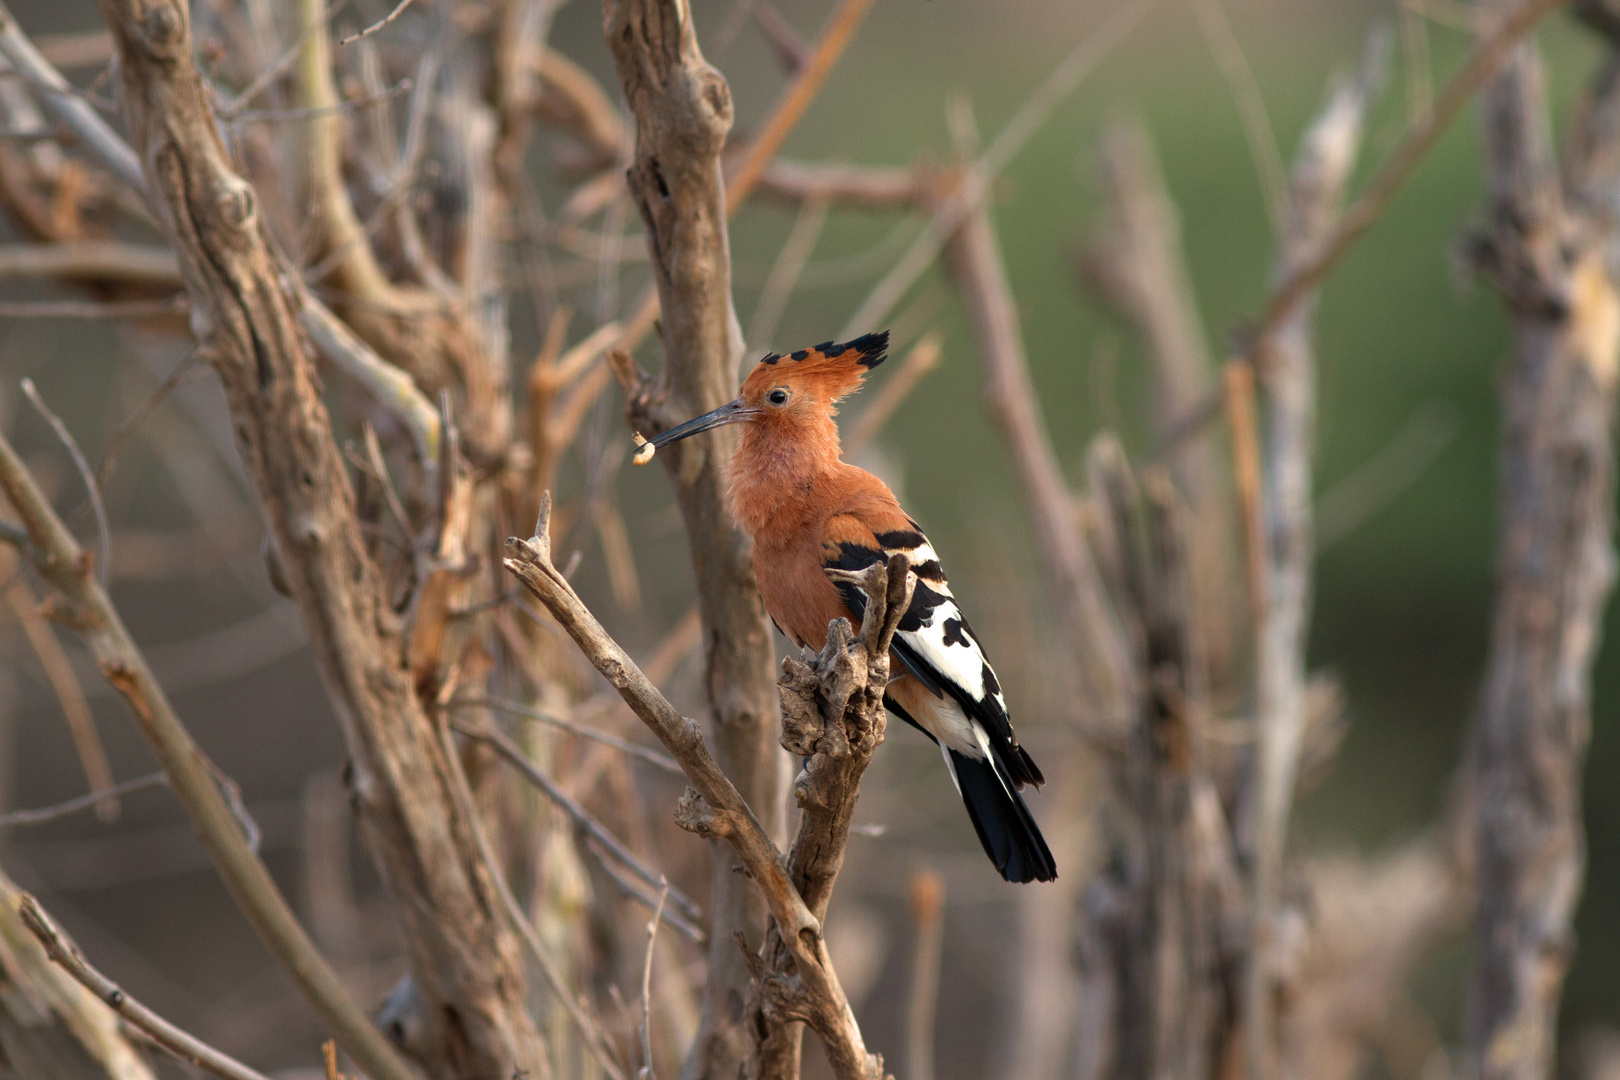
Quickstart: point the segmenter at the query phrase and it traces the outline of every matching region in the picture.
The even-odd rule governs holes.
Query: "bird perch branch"
[[[776,1000],[791,1008],[793,1019],[808,1023],[821,1037],[839,1080],[882,1080],[882,1060],[868,1053],[827,951],[819,919],[795,884],[781,854],[740,792],[711,755],[699,724],[680,715],[598,622],[551,560],[550,497],[546,496],[534,537],[507,540],[505,566],[539,599],[595,667],[680,764],[691,785],[681,799],[675,818],[682,828],[706,838],[725,841],[767,905],[777,934],[797,970],[790,980],[772,979]],[[848,733],[841,728],[829,740],[816,739],[811,778],[854,766],[849,760],[836,761],[825,750],[837,750],[837,735],[844,736],[843,755],[850,756]],[[862,643],[880,642],[893,632],[886,610],[882,618],[870,614],[862,631]],[[891,594],[868,579],[871,612],[888,606],[876,601]],[[873,724],[867,718],[864,736],[856,737],[867,759],[876,743],[870,741]],[[871,668],[886,675],[887,648]],[[837,714],[842,725],[843,705],[855,694],[852,682]],[[835,813],[826,835],[837,835],[839,814]],[[749,946],[747,954],[762,974],[764,969]],[[819,876],[830,885],[831,878],[825,865]],[[848,817],[841,826],[847,838]],[[811,779],[814,790],[826,791]]]

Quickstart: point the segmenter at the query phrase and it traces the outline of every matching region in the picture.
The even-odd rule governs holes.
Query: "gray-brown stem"
[[[1534,44],[1523,44],[1485,91],[1483,116],[1491,188],[1487,230],[1471,247],[1477,265],[1499,287],[1516,323],[1516,344],[1501,385],[1504,418],[1499,463],[1499,549],[1488,667],[1471,741],[1477,903],[1467,1053],[1469,1074],[1489,1080],[1542,1080],[1553,1072],[1558,997],[1571,950],[1571,921],[1581,889],[1585,859],[1580,809],[1580,771],[1589,734],[1591,666],[1613,577],[1614,422],[1616,367],[1620,355],[1620,300],[1608,268],[1615,227],[1603,200],[1616,181],[1616,68],[1611,54],[1571,134],[1570,171],[1561,184],[1554,160],[1540,61]]]
[[[629,187],[643,218],[659,301],[665,361],[660,402],[631,401],[641,431],[657,430],[655,419],[683,420],[721,405],[735,396],[742,337],[732,305],[725,193],[719,156],[734,119],[729,86],[701,54],[687,4],[642,0],[608,0],[604,5],[604,30],[636,128],[635,158],[629,173]],[[724,466],[736,447],[736,431],[723,430],[660,454],[674,485],[691,551],[705,650],[705,679],[716,758],[769,836],[782,828],[786,761],[775,741],[774,651],[762,601],[754,584],[748,539],[728,513],[724,490]],[[687,1079],[733,1076],[748,1043],[741,1025],[750,976],[732,937],[739,932],[757,949],[764,932],[764,911],[751,889],[732,872],[732,854],[716,845],[710,952],[702,1026],[681,1075]]]
[[[157,212],[178,255],[192,304],[192,323],[224,386],[243,458],[254,478],[285,578],[301,613],[352,760],[355,803],[366,842],[402,914],[417,988],[430,1008],[426,1067],[435,1075],[505,1080],[517,1069],[539,1070],[546,1049],[528,1012],[527,988],[518,942],[503,920],[469,826],[453,805],[452,779],[436,736],[402,665],[405,642],[382,575],[367,554],[348,475],[297,326],[297,313],[266,243],[255,191],[234,170],[217,134],[211,103],[196,65],[185,5],[106,0],[101,5],[117,45],[124,115]],[[370,1053],[364,1067],[397,1076],[389,1059]]]

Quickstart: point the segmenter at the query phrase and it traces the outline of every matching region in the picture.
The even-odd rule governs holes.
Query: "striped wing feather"
[[[936,553],[914,520],[906,517],[902,527],[876,532],[854,514],[841,514],[831,518],[823,532],[823,562],[825,567],[857,571],[900,552],[907,556],[917,580],[911,604],[899,624],[891,649],[909,673],[933,693],[953,697],[988,736],[989,748],[1017,786],[1044,783],[1044,777],[1014,736],[1001,688],[978,639],[954,599]],[[837,583],[841,595],[858,620],[864,612],[867,596],[853,583]]]

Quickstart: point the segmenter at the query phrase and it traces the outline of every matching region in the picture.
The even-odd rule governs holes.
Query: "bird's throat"
[[[844,467],[840,457],[837,427],[830,417],[819,423],[753,423],[745,426],[739,449],[728,472],[730,499],[734,516],[752,538],[783,525],[785,519],[799,518],[812,504],[812,495]]]

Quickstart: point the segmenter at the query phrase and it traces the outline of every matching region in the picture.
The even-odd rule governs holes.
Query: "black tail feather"
[[[1054,859],[1037,825],[1022,798],[1012,786],[998,778],[993,758],[975,759],[952,750],[950,755],[960,790],[970,818],[986,852],[1003,877],[1010,882],[1053,881],[1057,875]]]

